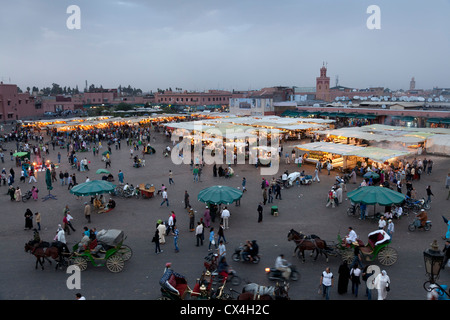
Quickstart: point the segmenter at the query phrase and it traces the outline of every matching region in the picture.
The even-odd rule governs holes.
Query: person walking
[[[368,300],[372,300],[372,286],[367,285],[367,283],[372,276],[376,272],[372,269],[370,273],[369,274],[368,269],[371,266],[369,265],[368,265],[363,269],[362,274],[362,279],[365,283],[366,287],[366,295]]]
[[[174,184],[173,175],[172,170],[169,170],[169,185]]]
[[[267,201],[267,188],[264,188],[262,192],[263,198],[263,204],[266,205]]]
[[[380,230],[384,230],[386,226],[386,221],[384,217],[385,216],[381,216],[378,223],[378,229]]]
[[[348,289],[348,285],[350,278],[350,270],[346,261],[343,261],[338,270],[339,277],[338,278],[338,286],[337,288],[338,294],[343,294],[347,293]]]
[[[160,240],[159,233],[158,229],[156,229],[153,237],[151,241],[155,243],[155,254],[157,254],[163,252],[160,248]]]
[[[219,241],[218,252],[218,261],[216,262],[220,262],[222,258],[224,258],[226,255],[226,248],[225,244],[223,240],[221,240]]]
[[[199,169],[197,165],[193,168],[193,170],[194,182],[198,182],[199,181],[199,177],[198,175],[199,173]]]
[[[229,243],[226,240],[224,233],[224,228],[222,223],[220,223],[218,233],[218,240],[219,244],[222,238],[224,242],[225,240],[225,243]]]
[[[205,227],[209,228],[210,227],[211,219],[210,210],[207,204],[204,214],[204,219]]]
[[[277,183],[275,186],[275,199],[277,199],[282,200],[281,195],[281,186]]]
[[[33,199],[36,201],[38,200],[38,191],[37,187],[33,186],[31,190]]]
[[[165,188],[162,192],[163,201],[161,202],[160,206],[161,208],[163,204],[166,203],[167,206],[169,206],[169,204],[167,192]]]
[[[185,209],[189,208],[188,207],[190,208],[189,198],[189,194],[188,194],[187,190],[185,190],[184,197]]]
[[[327,166],[328,175],[330,175],[330,171],[333,169],[331,161],[328,161]]]
[[[215,238],[214,227],[211,227],[210,230],[209,238],[209,242],[208,251],[211,251],[211,245],[213,245],[216,250],[218,246],[217,245]]]
[[[319,171],[318,167],[316,166],[314,174],[313,182],[317,181],[318,182],[320,183],[320,180],[318,175]]]
[[[390,219],[388,220],[387,229],[387,233],[390,237],[391,242],[392,241],[393,235],[395,231],[395,227],[393,222],[392,219]]]
[[[174,241],[174,249],[177,254],[179,252],[178,241],[179,235],[179,231],[178,229],[174,224],[173,229],[174,238],[173,236]]]
[[[195,230],[196,240],[197,241],[196,246],[198,247],[199,245],[203,246],[203,224],[199,221]]]
[[[330,290],[334,283],[333,274],[328,266],[322,273],[321,277],[320,278],[320,282],[319,286],[321,286],[322,290],[322,297],[325,297],[326,300],[329,300],[330,296]]]
[[[27,230],[31,230],[33,227],[33,215],[32,211],[28,208],[25,213],[24,215],[25,219],[25,225],[24,230],[29,229]]]
[[[350,270],[350,274],[352,285],[352,295],[353,293],[356,298],[358,296],[358,292],[359,286],[361,282],[360,283],[361,268],[360,270],[359,266],[355,266]]]
[[[37,183],[37,181],[35,177],[35,173],[33,169],[31,169],[29,173],[29,185],[32,181],[36,183]]]
[[[172,236],[173,235],[174,229],[174,223],[173,216],[170,212],[169,214],[169,218],[168,216],[166,231],[165,235],[170,235],[168,234],[172,232]]]
[[[272,188],[269,188],[268,191],[268,201],[266,202],[270,203],[273,203],[273,193]]]
[[[17,202],[21,202],[22,200],[22,192],[19,186],[18,185],[14,193],[16,203]]]
[[[257,208],[258,214],[258,223],[262,222],[263,218],[263,207],[260,202]]]
[[[159,221],[159,223],[157,227],[159,238],[159,243],[161,244],[165,244],[165,237],[167,229],[166,225],[161,221]]]
[[[433,162],[430,158],[430,160],[428,160],[427,167],[427,173],[429,176],[432,172]]]
[[[38,229],[36,230],[40,231],[41,229],[41,214],[38,212],[36,212],[35,215],[35,221],[37,225]]]
[[[245,192],[246,192],[246,179],[247,178],[243,177],[242,182],[242,191]],[[450,177],[450,174],[449,175]]]
[[[375,280],[374,281],[374,287],[377,291],[378,293],[378,300],[385,300],[387,297],[387,293],[389,289],[388,289],[390,285],[390,279],[385,270],[382,270],[382,272],[376,276]]]
[[[195,213],[193,209],[189,206],[188,212],[189,220],[189,231],[192,232],[195,230]]]
[[[429,184],[426,189],[427,197],[427,202],[430,203],[431,201],[431,196],[435,196],[434,195],[431,190],[431,186]]]
[[[85,218],[87,219],[88,223],[91,223],[91,217],[90,219],[91,213],[91,207],[89,203],[87,202],[83,203],[85,204],[84,211]]]
[[[223,223],[224,229],[229,229],[229,221],[230,213],[226,205],[222,211],[221,216]]]
[[[122,171],[120,170],[119,169],[118,178],[120,183],[123,184],[124,182],[124,175]]]

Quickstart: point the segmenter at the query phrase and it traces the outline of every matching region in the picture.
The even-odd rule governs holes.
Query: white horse
[[[289,285],[287,282],[283,282],[281,285],[277,282],[275,286],[262,286],[255,283],[250,283],[244,286],[242,290],[242,294],[237,298],[240,300],[268,300],[289,299],[288,295]]]

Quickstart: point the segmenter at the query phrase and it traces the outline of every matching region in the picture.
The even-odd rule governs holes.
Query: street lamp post
[[[450,294],[448,293],[436,282],[439,277],[440,270],[444,261],[444,256],[439,249],[438,245],[437,240],[434,240],[431,245],[431,247],[423,252],[424,258],[425,268],[426,274],[429,280],[423,284],[424,288],[427,292],[431,292],[436,286],[444,293],[450,298]]]

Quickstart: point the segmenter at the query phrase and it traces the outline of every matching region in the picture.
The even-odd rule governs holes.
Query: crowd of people
[[[103,150],[108,151],[105,155],[106,160],[110,159],[115,149],[119,151],[124,140],[129,149],[135,152],[152,141],[154,126],[119,128],[115,127],[85,131],[67,132],[47,131],[49,142],[45,142],[44,136],[22,127],[8,138],[8,142],[17,142],[17,150],[30,150],[33,158],[37,161],[54,152],[58,151],[58,162],[48,164],[56,183],[57,165],[61,163],[61,152],[67,151],[67,161],[76,172],[89,171],[90,161],[82,153],[92,151],[92,157],[97,157],[99,152]],[[173,237],[174,252],[180,252],[179,237],[192,232],[193,245],[200,247],[207,243],[209,251],[216,250],[221,257],[226,257],[226,241],[224,233],[230,226],[231,215],[228,207],[209,204],[199,215],[189,204],[189,196],[184,196],[185,210],[190,222],[188,227],[178,225],[174,209],[167,218],[158,220],[153,235],[152,241],[155,245],[155,254],[162,253],[161,246],[165,246],[167,237]],[[417,192],[412,184],[432,174],[433,164],[432,160],[424,158],[410,162],[399,161],[398,166],[387,165],[382,168],[365,166],[365,172],[372,171],[381,175],[379,182],[403,192],[406,187],[406,195],[413,199],[417,197]],[[261,202],[258,206],[258,222],[262,221],[262,211],[259,207],[271,203],[276,199],[281,200],[281,191],[286,185],[286,172],[280,178],[262,179],[261,186]],[[336,181],[327,196],[327,207],[336,208],[342,204],[348,183],[356,183],[357,170],[353,170],[347,177],[341,174],[336,176]],[[72,223],[74,219],[66,205],[60,221],[52,222],[58,225],[55,241],[65,242],[65,237],[76,231]],[[100,212],[107,212],[116,206],[115,201],[111,198],[107,203],[104,196],[92,198],[92,203],[85,203],[85,215],[87,222],[91,222],[91,210],[96,209]],[[364,270],[359,266],[352,266],[348,272],[353,285],[352,293],[358,296],[359,277],[364,275]],[[386,231],[392,238],[394,231],[392,219],[400,215],[397,210],[395,216],[388,216],[392,211],[386,211],[378,226]],[[70,189],[78,183],[75,173],[69,174],[68,170],[59,170],[60,184]],[[25,228],[30,230],[34,228],[33,219],[40,231],[40,213],[28,209],[25,215]],[[13,178],[10,187],[11,200],[20,201],[24,194],[14,179],[15,173],[12,167],[9,173]],[[213,177],[221,177],[230,178],[234,176],[234,170],[230,164],[224,168],[213,165]],[[190,166],[194,182],[200,182],[204,166],[201,162]],[[332,285],[332,277],[329,269],[322,277],[321,283],[325,296],[329,297],[328,286]],[[31,183],[36,181],[34,167],[28,170],[21,170],[21,175]],[[162,198],[161,206],[169,207],[169,189],[163,186],[160,193]],[[373,178],[363,179],[362,186],[376,184]],[[425,191],[427,195],[427,201],[431,202],[433,195],[430,185]],[[92,241],[92,233],[82,235],[89,238],[91,242],[80,241],[86,249]],[[247,190],[247,179],[243,176],[241,185],[243,190]],[[38,189],[33,185],[33,199],[37,200]],[[2,180],[9,181],[6,170],[2,170]],[[174,184],[173,173],[169,172],[169,186]],[[12,163],[23,165],[17,158],[11,157]],[[293,160],[296,166],[301,167],[301,161]],[[321,168],[315,168],[318,183],[318,174]],[[125,182],[123,176],[118,176],[121,183]],[[37,147],[30,145],[30,140],[36,143]],[[213,225],[217,219],[220,226]],[[110,167],[112,162],[105,161]],[[379,293],[385,297],[386,292]],[[327,168],[329,173],[333,168]]]

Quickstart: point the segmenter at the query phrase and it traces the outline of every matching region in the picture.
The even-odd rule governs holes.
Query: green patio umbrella
[[[110,171],[109,171],[105,169],[98,169],[96,172],[96,174],[110,174]]]
[[[218,185],[216,186],[209,187],[200,191],[198,195],[198,200],[205,203],[222,204],[230,204],[235,201],[240,199],[244,193],[242,191],[236,188],[225,186]]]
[[[12,155],[15,157],[22,157],[28,155],[28,152],[17,152]]]
[[[363,175],[364,178],[370,178],[377,179],[381,176],[379,174],[371,171],[368,172]]]
[[[103,180],[95,180],[87,182],[74,186],[69,192],[78,196],[87,196],[113,192],[115,188],[115,185],[107,181]]]
[[[384,206],[389,206],[393,204],[397,204],[403,202],[405,198],[405,195],[401,193],[385,187],[377,186],[363,186],[365,187],[360,187],[352,191],[348,192],[347,196],[352,202],[357,203],[362,203],[368,205],[374,205],[378,204]]]

